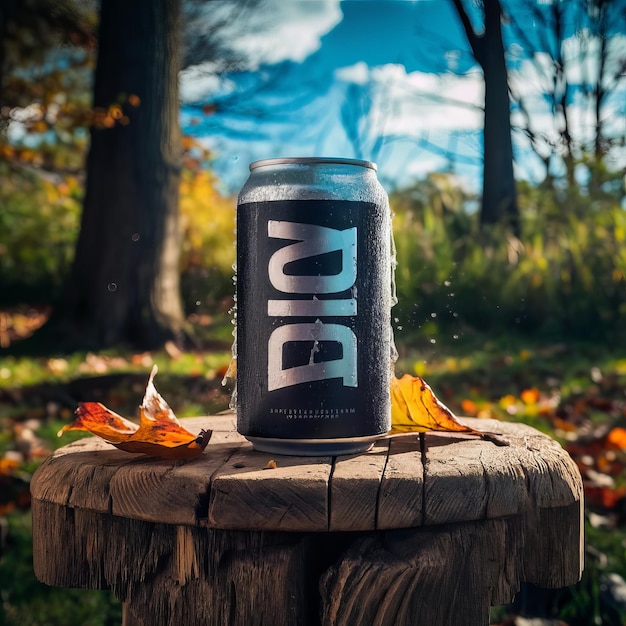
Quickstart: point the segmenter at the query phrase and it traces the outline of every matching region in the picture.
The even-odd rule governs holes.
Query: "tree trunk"
[[[180,65],[180,0],[102,0],[98,57],[94,90],[94,121],[87,164],[87,183],[81,227],[75,258],[62,301],[55,312],[52,325],[72,347],[100,348],[128,342],[140,349],[156,348],[169,339],[181,339],[184,319],[179,288],[179,247],[178,197],[181,146],[179,125],[178,76]]]
[[[499,0],[483,0],[484,20],[484,32],[480,35],[475,33],[461,0],[453,1],[463,25],[475,58],[483,70],[485,89],[483,194],[480,218],[481,225],[497,223],[504,223],[511,227],[515,234],[519,236],[519,213],[516,197],[515,181],[513,171],[513,157],[507,72],[501,26],[501,5]]]

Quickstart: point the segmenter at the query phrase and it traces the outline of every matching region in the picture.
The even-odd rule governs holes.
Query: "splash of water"
[[[231,323],[233,327],[232,333],[233,339],[231,350],[231,360],[221,383],[224,387],[231,382],[233,383],[233,389],[229,403],[229,408],[236,411],[237,405],[237,317],[237,295],[236,291],[237,279],[237,265],[233,262],[232,268],[234,273],[232,280],[235,287],[235,292],[233,295],[233,305],[229,311],[231,315]]]
[[[392,309],[398,302],[396,283],[396,269],[398,264],[397,259],[397,251],[392,227],[391,226],[392,214],[390,214],[389,219],[390,245],[390,268],[391,300],[390,305]],[[395,375],[395,365],[398,359],[398,351],[395,343],[395,339],[393,325],[390,323],[390,378]]]

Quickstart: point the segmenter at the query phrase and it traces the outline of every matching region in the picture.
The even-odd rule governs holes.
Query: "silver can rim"
[[[330,164],[338,164],[358,166],[368,168],[377,171],[377,164],[373,162],[364,160],[338,157],[281,157],[277,158],[265,159],[252,162],[249,166],[250,171],[263,166],[284,164],[297,165]]]

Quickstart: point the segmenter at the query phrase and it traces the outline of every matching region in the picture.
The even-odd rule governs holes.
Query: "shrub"
[[[225,307],[229,308],[234,290],[232,279],[234,272],[233,267],[235,260],[235,199],[223,197],[216,189],[214,176],[207,170],[196,172],[185,170],[182,175],[180,204],[183,239],[181,256],[182,288],[186,310],[194,310],[199,307],[213,309],[226,301]]]
[[[70,264],[78,231],[82,188],[77,179],[73,177],[47,176],[0,160],[0,176],[3,181],[0,191],[0,268],[0,303],[12,303],[23,301],[49,302],[58,292],[64,275]]]
[[[626,215],[615,193],[591,196],[578,189],[539,188],[520,182],[519,192],[522,232],[519,240],[500,226],[479,229],[478,214],[471,211],[472,195],[453,188],[454,178],[439,175],[429,177],[410,189],[391,195],[398,265],[396,275],[399,303],[396,316],[433,335],[450,326],[503,331],[517,330],[581,336],[598,335],[610,331],[624,331],[624,314],[626,310],[626,249]]]

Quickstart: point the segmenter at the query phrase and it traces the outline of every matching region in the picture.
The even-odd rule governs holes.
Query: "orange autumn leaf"
[[[540,397],[540,393],[538,389],[534,388],[526,389],[521,392],[520,397],[523,402],[528,405],[532,405],[537,404]]]
[[[139,425],[115,413],[100,403],[96,402],[80,403],[76,413],[78,417],[70,424],[63,427],[59,432],[59,436],[70,430],[84,430],[100,437],[118,448],[128,452],[139,453],[166,459],[179,459],[197,457],[203,452],[211,436],[211,431],[202,430],[197,436],[182,427],[169,406],[155,388],[153,381],[158,368],[154,366],[151,373],[140,410],[140,421]]]
[[[113,444],[122,442],[135,433],[139,428],[137,424],[111,411],[99,402],[85,402],[80,404],[75,412],[78,417],[70,424],[63,427],[58,433],[59,438],[65,431],[76,430],[82,430],[87,431],[102,438],[108,442]]]
[[[472,415],[476,415],[478,412],[478,408],[476,404],[472,400],[468,399],[464,399],[461,403],[461,407],[465,414]]]
[[[622,450],[626,449],[626,429],[621,427],[615,427],[607,434],[606,441],[607,444],[614,449],[616,448]]]
[[[438,431],[476,432],[471,428],[460,423],[452,412],[444,404],[439,401],[430,387],[422,378],[405,374],[401,379],[393,377],[391,383],[391,420],[392,424],[391,433]]]

